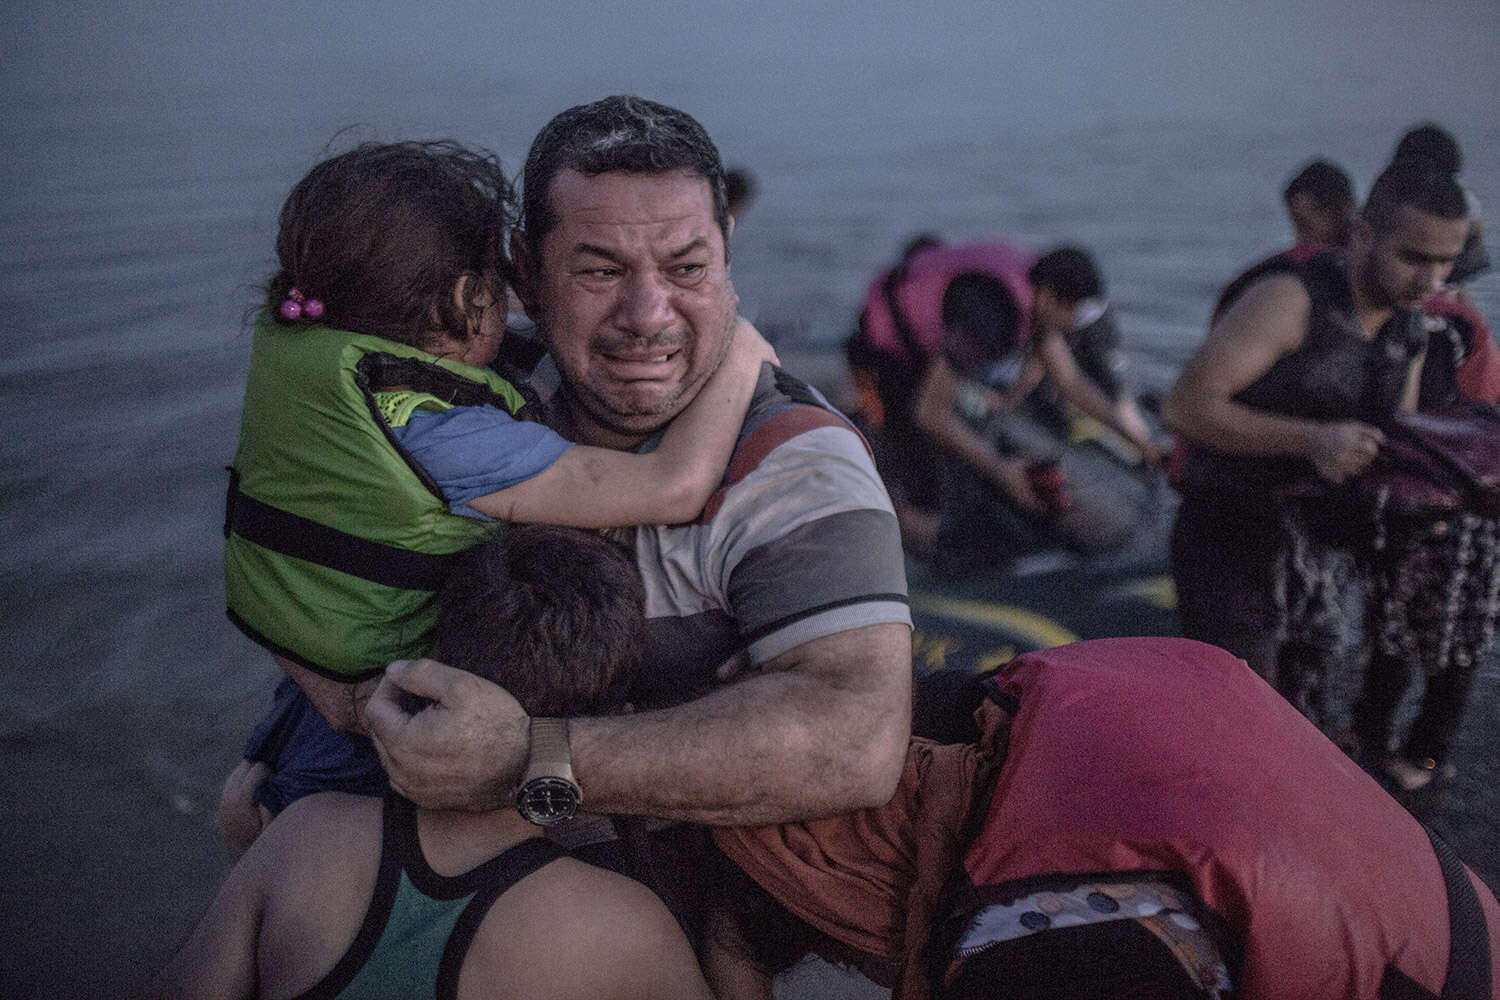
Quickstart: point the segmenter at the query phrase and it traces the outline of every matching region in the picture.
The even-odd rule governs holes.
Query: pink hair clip
[[[324,303],[320,300],[315,298],[306,298],[296,287],[289,289],[288,296],[281,304],[278,311],[281,318],[289,322],[304,318],[311,320],[316,320],[322,317],[325,311]]]

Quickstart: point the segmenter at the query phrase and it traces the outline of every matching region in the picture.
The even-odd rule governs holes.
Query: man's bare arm
[[[1118,403],[1110,399],[1098,385],[1082,371],[1062,335],[1054,331],[1042,335],[1033,353],[1064,397],[1082,412],[1116,431],[1134,446],[1149,465],[1159,457],[1149,429],[1129,399]]]
[[[903,624],[880,624],[840,632],[800,645],[765,665],[761,672],[680,707],[637,715],[579,720],[570,727],[575,771],[592,810],[639,814],[713,825],[752,825],[813,818],[884,804],[895,791],[910,731],[911,682],[910,629]]]
[[[1162,405],[1163,423],[1173,432],[1227,453],[1254,456],[1285,456],[1308,459],[1323,477],[1336,483],[1362,470],[1374,456],[1384,436],[1378,429],[1356,421],[1323,422],[1279,415],[1245,405],[1232,398],[1267,373],[1277,360],[1302,346],[1311,314],[1311,300],[1297,278],[1278,274],[1256,283],[1223,315],[1185,367]]]
[[[804,643],[765,665],[761,672],[680,707],[632,715],[574,720],[569,724],[573,765],[590,811],[638,814],[705,823],[752,825],[822,816],[885,803],[897,783],[909,733],[911,698],[910,630],[905,624],[877,624],[849,630]],[[430,808],[494,808],[506,802],[526,763],[529,721],[514,699],[494,684],[430,660],[394,663],[366,710],[370,730],[397,791]],[[412,714],[402,703],[402,690],[435,702]]]

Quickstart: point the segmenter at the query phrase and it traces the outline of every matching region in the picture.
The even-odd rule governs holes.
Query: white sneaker
[[[1450,780],[1456,776],[1457,771],[1456,766],[1450,762],[1439,766],[1433,758],[1427,757],[1415,763],[1400,757],[1391,757],[1386,761],[1385,768],[1386,772],[1404,791],[1415,791],[1425,787],[1436,777],[1440,776],[1445,780]]]
[[[1435,775],[1436,765],[1430,768],[1414,764],[1400,757],[1392,757],[1386,761],[1385,772],[1406,792],[1416,791],[1430,784]]]

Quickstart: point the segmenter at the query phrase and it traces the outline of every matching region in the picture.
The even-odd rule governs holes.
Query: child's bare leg
[[[700,956],[704,976],[717,1000],[773,1000],[773,977],[748,955],[748,951],[732,922],[719,913],[710,918],[708,931]]]
[[[223,786],[218,807],[218,819],[220,836],[232,859],[238,859],[248,848],[272,817],[270,811],[254,800],[254,791],[269,778],[272,772],[264,762],[243,760],[231,772]]]

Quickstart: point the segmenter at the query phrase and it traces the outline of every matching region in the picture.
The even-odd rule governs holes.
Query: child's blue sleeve
[[[392,429],[398,441],[438,485],[454,514],[489,519],[468,506],[468,501],[521,483],[548,469],[573,443],[541,424],[517,420],[494,406],[460,406],[441,412],[416,410],[407,424]]]

